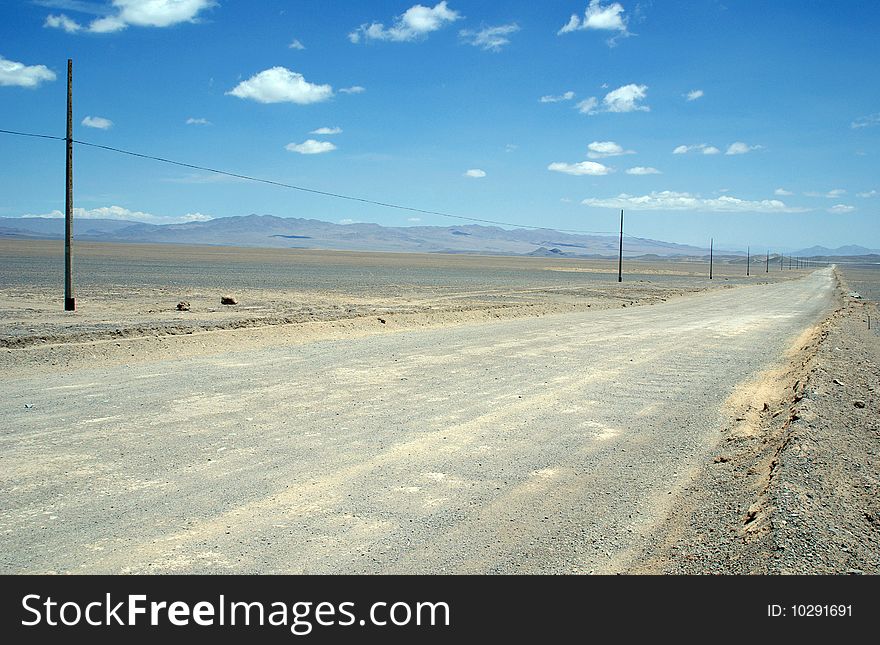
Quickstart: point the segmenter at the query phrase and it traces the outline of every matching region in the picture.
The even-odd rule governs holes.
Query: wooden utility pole
[[[747,278],[750,274],[750,247],[747,247]]]
[[[623,238],[624,216],[624,212],[622,208],[620,216],[620,227],[619,250],[619,257],[618,278],[618,282],[622,282],[622,271],[623,249]]]
[[[73,285],[72,270],[73,205],[73,138],[72,85],[72,60],[68,58],[67,91],[67,119],[66,142],[66,183],[65,216],[65,300],[64,307],[65,311],[75,311],[76,307]]]
[[[713,238],[710,238],[710,264],[709,279],[712,280],[713,278]]]
[[[767,251],[766,260],[766,268],[765,273],[769,273],[769,250]]]

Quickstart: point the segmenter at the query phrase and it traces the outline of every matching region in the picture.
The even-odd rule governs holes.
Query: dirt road
[[[792,282],[710,292],[651,306],[397,333],[219,354],[4,379],[0,384],[0,528],[3,538],[0,572],[216,572],[599,573],[620,570],[673,511],[677,496],[717,442],[723,403],[738,383],[775,363],[795,337],[822,317],[832,302],[833,280],[830,268]]]

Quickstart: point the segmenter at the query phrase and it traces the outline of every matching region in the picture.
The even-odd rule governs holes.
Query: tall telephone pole
[[[623,248],[623,238],[624,216],[624,211],[622,208],[620,216],[620,227],[619,250],[619,257],[618,278],[618,282],[622,282],[622,270]]]
[[[65,300],[64,307],[65,311],[75,311],[76,307],[73,285],[72,270],[73,205],[73,138],[72,85],[72,60],[68,58],[67,91],[67,119],[66,142],[66,184],[65,207]]]
[[[768,249],[766,257],[766,266],[765,273],[769,273],[769,249]]]
[[[710,264],[709,279],[712,280],[713,278],[713,238],[710,238]]]
[[[747,247],[747,278],[750,274],[750,247]]]

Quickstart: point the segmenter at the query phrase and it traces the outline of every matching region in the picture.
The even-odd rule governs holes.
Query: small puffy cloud
[[[718,154],[722,151],[716,147],[702,143],[703,144],[685,145],[679,145],[673,150],[673,154],[681,155],[682,154],[686,154],[693,151],[698,151],[705,155],[713,155]]]
[[[395,19],[394,24],[386,28],[384,24],[376,22],[369,24],[363,24],[348,35],[349,40],[355,44],[372,40],[399,42],[407,42],[426,37],[430,33],[436,31],[460,18],[460,14],[448,7],[447,1],[443,0],[431,8],[418,4],[411,7]]]
[[[730,145],[725,153],[727,155],[738,155],[745,154],[751,151],[760,149],[763,147],[759,145],[749,145],[743,142],[735,142]]]
[[[649,111],[650,107],[640,104],[647,96],[647,85],[629,84],[618,88],[608,93],[603,100],[603,104],[608,112],[618,112]]]
[[[468,169],[464,174],[465,177],[474,178],[483,178],[487,176],[487,174],[484,170],[480,169]]]
[[[499,52],[506,45],[510,43],[509,36],[519,31],[520,27],[515,23],[501,25],[492,27],[486,27],[476,32],[469,30],[463,30],[459,32],[460,37],[469,44],[487,51]]]
[[[540,103],[553,103],[572,100],[575,96],[575,93],[572,91],[567,91],[560,95],[548,95],[542,96],[539,100]]]
[[[870,198],[874,197],[878,195],[878,191],[876,190],[872,190],[868,191],[857,193],[857,196],[863,198]]]
[[[212,217],[198,212],[181,215],[160,215],[139,211],[133,211],[126,208],[115,206],[93,208],[95,209],[74,208],[74,219],[109,219],[156,224],[176,224],[211,220]],[[59,210],[54,210],[49,213],[34,215],[28,214],[23,217],[58,218],[64,218],[64,213]]]
[[[663,174],[657,169],[652,167],[648,167],[637,166],[625,170],[626,174],[635,175],[650,175]]]
[[[793,192],[785,189],[783,188],[778,188],[774,190],[774,195],[779,196],[789,196],[793,195]]]
[[[366,90],[364,87],[355,85],[357,86],[353,86],[345,88],[340,88],[338,92],[345,94],[359,94],[365,92]]]
[[[306,48],[301,42],[300,40],[296,39],[294,39],[288,46],[288,48],[298,50],[305,50]]]
[[[197,118],[191,117],[186,120],[186,124],[189,125],[204,126],[213,125],[210,121],[204,118]]]
[[[339,127],[328,127],[324,126],[310,132],[310,134],[325,135],[333,135],[342,133],[344,131]]]
[[[417,223],[422,221],[423,220],[419,217],[409,217],[411,218],[407,218],[407,220],[408,222]]]
[[[836,214],[842,214],[852,212],[856,208],[850,205],[841,204],[837,204],[828,209],[828,212]]]
[[[548,170],[561,173],[578,176],[590,175],[591,176],[602,176],[611,173],[612,169],[598,162],[586,161],[571,164],[562,162],[555,162],[548,165]]]
[[[9,60],[0,55],[0,86],[17,86],[27,88],[37,88],[42,82],[54,81],[56,77],[55,73],[43,65],[26,65],[20,62]]]
[[[579,112],[583,114],[588,114],[590,115],[598,113],[598,100],[594,97],[590,97],[577,103],[576,107]]]
[[[581,30],[598,30],[619,32],[618,36],[627,36],[627,19],[624,15],[624,8],[620,3],[614,2],[607,5],[602,5],[601,0],[591,0],[584,13],[583,19],[574,13],[568,21],[556,34],[560,35]],[[614,39],[609,41],[609,45],[614,45]]]
[[[81,123],[84,126],[91,128],[106,130],[111,128],[114,123],[110,120],[102,117],[86,116]]]
[[[880,113],[876,113],[858,118],[851,123],[851,128],[858,129],[880,125]]]
[[[321,102],[327,100],[333,96],[332,86],[328,85],[321,85],[310,83],[300,74],[280,66],[277,66],[263,71],[240,83],[226,94],[263,103],[272,103],[289,102],[302,105]]]
[[[647,98],[647,85],[627,84],[607,93],[600,104],[596,97],[590,97],[577,104],[577,109],[582,113],[592,115],[601,112],[622,113],[638,111],[650,111],[650,107],[641,103]]]
[[[58,28],[70,33],[85,31],[93,33],[111,33],[124,30],[129,26],[152,27],[163,28],[186,22],[197,22],[199,13],[217,5],[216,0],[112,0],[111,4],[115,12],[94,20],[86,28],[63,14],[57,16],[53,15],[48,16],[44,24],[45,27]],[[70,3],[69,7],[75,10],[81,9],[81,5]]]
[[[783,213],[802,212],[808,209],[788,206],[780,200],[762,200],[758,201],[746,200],[726,195],[715,198],[703,198],[686,192],[664,191],[654,191],[646,195],[635,196],[624,193],[612,198],[590,198],[582,200],[582,204],[594,207],[649,211],[693,211]]]
[[[587,145],[588,151],[587,156],[592,159],[598,159],[608,157],[625,155],[630,154],[635,154],[634,150],[626,150],[621,146],[615,142],[611,141],[594,141]]]
[[[348,225],[352,224],[359,223],[357,220],[349,219],[350,218],[347,218],[339,220],[339,224],[342,225]]]
[[[77,33],[84,28],[78,23],[64,14],[56,15],[49,15],[46,19],[43,26],[46,28],[54,28],[61,29],[68,33]]]
[[[824,193],[812,191],[805,192],[804,195],[810,197],[821,197],[831,199],[836,199],[841,197],[847,193],[846,189],[836,188]]]
[[[692,90],[685,95],[686,100],[690,102],[698,99],[704,96],[704,91],[700,89]]]
[[[333,143],[325,141],[318,141],[313,139],[309,139],[301,143],[289,143],[284,147],[289,151],[296,152],[302,154],[319,154],[329,152],[336,149],[336,147]]]

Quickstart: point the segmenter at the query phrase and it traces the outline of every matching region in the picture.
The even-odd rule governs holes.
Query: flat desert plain
[[[880,569],[877,375],[880,358],[874,301],[850,298],[846,269],[763,270],[765,265],[718,262],[711,282],[705,261],[625,261],[622,285],[613,261],[77,243],[75,255],[77,312],[62,312],[62,244],[55,241],[0,241],[0,458],[4,573],[256,572],[261,573],[875,573]]]

